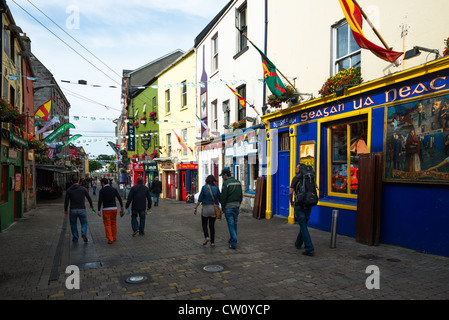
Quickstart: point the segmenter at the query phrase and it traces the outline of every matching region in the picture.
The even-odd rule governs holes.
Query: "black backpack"
[[[295,191],[295,206],[301,206],[304,208],[310,208],[314,206],[318,203],[318,199],[317,186],[315,180],[315,173],[312,167],[308,165],[302,165],[300,168],[299,179]]]

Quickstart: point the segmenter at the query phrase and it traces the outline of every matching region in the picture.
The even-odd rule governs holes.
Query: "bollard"
[[[337,229],[338,211],[339,210],[332,210],[332,220],[331,233],[331,237],[330,248],[336,248],[336,243]]]

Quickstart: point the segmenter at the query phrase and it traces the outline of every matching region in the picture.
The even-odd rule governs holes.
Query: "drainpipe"
[[[264,52],[266,56],[267,54],[267,37],[268,19],[268,0],[265,0],[265,20],[264,39]],[[263,95],[263,99],[262,114],[265,115],[266,113],[265,100],[266,102],[266,89],[265,80],[264,78]]]

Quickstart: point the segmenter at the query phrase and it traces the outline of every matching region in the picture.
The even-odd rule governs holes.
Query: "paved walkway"
[[[131,236],[130,214],[118,219],[118,239],[113,245],[107,243],[101,218],[89,212],[89,243],[72,244],[69,225],[63,214],[63,198],[53,201],[39,202],[37,209],[31,211],[0,235],[0,299],[81,300],[131,299],[166,300],[293,300],[304,299],[325,300],[442,299],[449,299],[449,258],[429,255],[393,246],[383,245],[372,247],[359,244],[351,237],[337,236],[337,248],[330,249],[330,233],[312,229],[310,230],[316,253],[314,257],[305,256],[293,246],[299,226],[289,224],[282,218],[256,220],[248,213],[242,213],[239,218],[238,229],[238,249],[232,250],[227,247],[228,232],[225,220],[216,222],[216,247],[202,246],[201,217],[193,215],[193,205],[173,200],[165,199],[147,215],[146,232],[144,236]],[[67,289],[66,280],[70,275],[65,273],[67,265],[77,265],[80,269],[80,289]],[[145,276],[145,280],[138,284],[130,284],[126,281],[132,276]],[[367,272],[368,266],[375,266],[379,272],[379,282],[375,281],[375,273]],[[216,272],[206,272],[204,266],[218,266]],[[373,287],[378,284],[379,289],[367,289],[366,282]]]

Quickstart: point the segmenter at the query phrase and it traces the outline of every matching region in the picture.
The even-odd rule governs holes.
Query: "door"
[[[277,182],[278,180],[278,195],[279,213],[280,215],[288,217],[289,213],[289,200],[290,178],[290,151],[283,151],[279,153],[278,177]]]
[[[181,170],[181,199],[182,201],[186,201],[187,189],[187,171],[183,170],[182,172]]]

